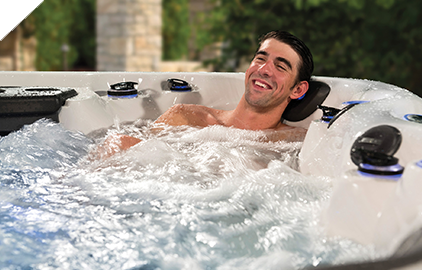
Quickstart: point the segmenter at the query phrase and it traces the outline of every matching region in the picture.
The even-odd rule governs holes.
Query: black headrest
[[[303,120],[309,116],[317,110],[318,106],[322,104],[328,95],[330,91],[330,87],[326,83],[318,81],[312,80],[309,83],[309,88],[305,95],[302,99],[294,99],[290,101],[283,114],[282,118],[288,121],[297,122]]]

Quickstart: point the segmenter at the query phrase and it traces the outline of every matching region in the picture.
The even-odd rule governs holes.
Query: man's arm
[[[100,159],[104,159],[109,157],[121,151],[126,150],[135,145],[142,141],[141,140],[137,138],[126,135],[118,134],[114,134],[107,137],[107,138],[102,144],[98,146],[95,152],[95,153]]]
[[[188,125],[193,126],[201,126],[203,127],[208,125],[207,118],[209,114],[203,106],[178,104],[173,106],[158,118],[154,123],[157,124],[164,124],[174,126]],[[126,150],[140,142],[141,140],[137,138],[126,135],[118,134],[113,134],[108,137],[102,144],[97,147],[96,152],[100,159],[104,159],[109,157],[121,151]],[[161,128],[158,127],[154,127],[153,130],[157,131]]]

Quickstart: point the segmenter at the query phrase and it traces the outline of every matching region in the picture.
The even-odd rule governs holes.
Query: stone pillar
[[[96,28],[97,34],[97,70],[102,71],[159,71],[162,52],[161,24],[161,11],[162,7],[161,0],[97,0],[97,24]]]

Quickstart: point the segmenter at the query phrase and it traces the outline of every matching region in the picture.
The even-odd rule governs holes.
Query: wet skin
[[[200,105],[192,105],[178,104],[173,106],[156,120],[155,124],[165,124],[173,126],[190,125],[188,126],[204,127],[212,125],[220,125],[242,129],[255,130],[270,130],[281,131],[272,136],[271,141],[280,140],[287,140],[291,137],[304,137],[306,130],[285,125],[280,120],[282,115],[290,100],[299,98],[307,91],[309,84],[305,81],[297,81],[300,62],[300,57],[290,46],[274,39],[267,39],[261,45],[245,74],[245,92],[236,108],[230,111],[218,110]],[[125,150],[140,142],[140,140],[126,135],[117,135],[116,139],[107,139],[100,148],[109,156],[121,150]]]

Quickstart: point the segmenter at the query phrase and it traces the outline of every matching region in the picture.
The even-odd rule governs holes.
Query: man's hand
[[[104,159],[124,150],[126,150],[140,142],[141,142],[141,140],[137,138],[126,135],[118,134],[113,134],[108,137],[103,143],[104,144],[99,145],[96,150],[98,156],[102,159]]]

